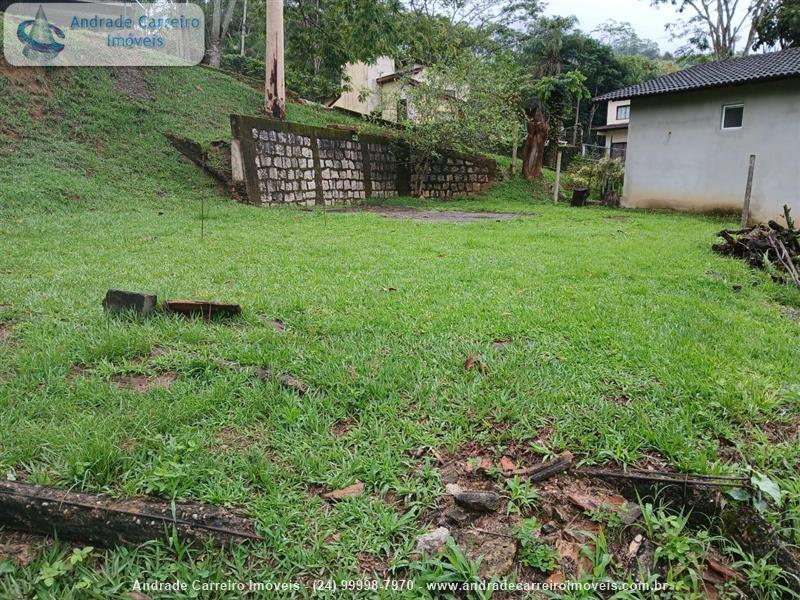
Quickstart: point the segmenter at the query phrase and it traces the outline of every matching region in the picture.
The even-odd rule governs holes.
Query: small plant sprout
[[[521,564],[538,570],[544,573],[549,573],[558,567],[559,554],[539,537],[540,525],[535,517],[523,520],[516,530],[515,535],[519,544],[518,557]]]
[[[538,498],[538,494],[531,483],[521,479],[518,475],[513,478],[506,481],[509,493],[509,500],[507,510],[509,514],[513,512],[519,514],[529,511],[535,505]]]

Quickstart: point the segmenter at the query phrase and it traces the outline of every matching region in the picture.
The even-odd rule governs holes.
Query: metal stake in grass
[[[205,240],[204,239],[204,228],[205,208],[205,197],[201,198],[201,241]]]

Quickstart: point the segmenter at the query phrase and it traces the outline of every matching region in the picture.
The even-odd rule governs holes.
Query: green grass
[[[17,84],[0,71],[0,135],[5,135],[0,173],[0,322],[11,323],[10,338],[0,348],[0,472],[42,484],[121,495],[145,494],[237,506],[252,516],[266,541],[247,549],[190,551],[176,542],[94,553],[68,568],[69,548],[57,544],[24,569],[0,560],[0,597],[118,597],[139,579],[252,578],[285,581],[360,574],[359,555],[371,555],[390,565],[405,562],[442,487],[432,465],[420,470],[412,454],[420,445],[451,451],[473,440],[499,451],[510,443],[528,444],[549,427],[548,451],[573,450],[585,463],[633,463],[655,452],[676,469],[709,473],[757,470],[778,480],[788,495],[785,519],[798,519],[798,444],[769,442],[763,432],[768,423],[796,419],[800,411],[799,326],[781,315],[779,302],[800,304],[798,294],[708,250],[715,231],[731,223],[689,215],[553,206],[539,188],[518,180],[499,185],[483,198],[434,203],[402,198],[392,204],[466,210],[516,211],[527,215],[515,221],[459,224],[387,220],[379,215],[256,209],[232,203],[198,170],[176,155],[161,134],[168,129],[204,141],[228,135],[228,112],[258,112],[260,99],[252,89],[204,69],[146,71],[154,102],[133,102],[116,92],[111,72],[95,69],[41,72],[38,83]],[[144,320],[110,318],[99,305],[108,287],[141,290],[166,298],[200,298],[239,302],[245,310],[241,320],[210,324],[160,315]],[[220,360],[266,365],[304,380],[311,390],[307,397],[217,366]],[[180,376],[171,388],[123,392],[109,381],[115,374],[175,371]],[[329,509],[313,489],[343,487],[357,480],[365,482],[367,494]],[[289,118],[325,125],[329,113],[292,105]],[[469,354],[480,355],[489,374],[462,368]],[[204,239],[200,239],[200,201],[208,201]],[[348,419],[350,431],[338,438],[331,428]],[[267,320],[284,320],[286,333],[277,333]],[[492,340],[511,338],[511,346],[496,350]],[[68,376],[78,365],[89,369],[83,376]],[[39,576],[56,572],[51,588]],[[741,456],[720,453],[733,443]]]

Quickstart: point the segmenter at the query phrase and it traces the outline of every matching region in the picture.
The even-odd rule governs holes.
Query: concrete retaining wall
[[[422,197],[442,197],[467,196],[482,192],[493,183],[496,175],[496,162],[489,159],[448,151],[422,170],[407,147],[389,138],[339,129],[314,127],[270,119],[231,115],[233,138],[231,148],[233,182],[245,182],[247,202],[259,205],[290,204],[307,205],[324,205],[360,202],[370,197],[385,198],[410,194],[412,190],[419,190]]]

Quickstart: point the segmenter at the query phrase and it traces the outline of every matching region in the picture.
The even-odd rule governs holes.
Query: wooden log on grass
[[[174,503],[143,498],[114,499],[104,495],[88,494],[12,481],[0,481],[0,526],[9,529],[47,535],[55,535],[59,538],[105,547],[129,544],[137,545],[150,540],[161,539],[174,533],[186,541],[203,543],[209,541],[219,545],[262,539],[255,531],[251,521],[214,505],[197,503]]]

